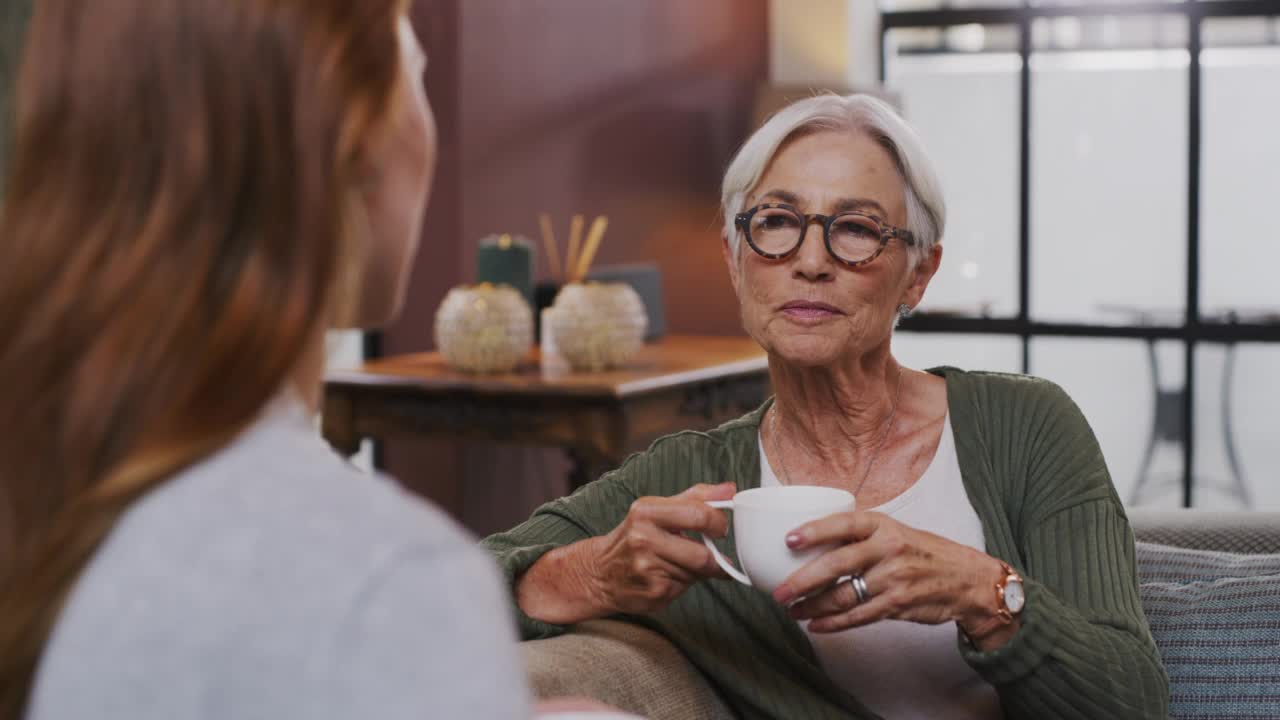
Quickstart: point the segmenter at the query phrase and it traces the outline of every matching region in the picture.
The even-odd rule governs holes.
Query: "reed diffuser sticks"
[[[599,249],[608,226],[608,216],[598,216],[593,220],[584,243],[582,237],[585,221],[583,214],[574,214],[571,219],[566,252],[562,267],[558,246],[553,230],[550,215],[544,212],[539,215],[539,224],[551,274],[555,281],[562,284],[582,282],[589,272],[592,263]]]
[[[548,213],[544,212],[539,215],[539,223],[544,247],[548,260],[550,274],[555,278],[560,278],[562,274],[557,244],[554,235],[550,217]]]
[[[598,216],[593,222],[584,247],[570,282],[581,282],[586,276],[597,251],[603,238],[604,233],[608,225],[607,216]]]

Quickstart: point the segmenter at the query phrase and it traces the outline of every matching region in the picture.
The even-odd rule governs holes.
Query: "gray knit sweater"
[[[74,590],[44,653],[27,716],[30,720],[252,720],[365,718],[418,720],[433,718],[509,719],[530,717],[529,698],[505,594],[492,562],[449,518],[385,480],[359,473],[330,451],[299,404],[284,400],[227,448],[168,482],[132,507],[93,559]]]

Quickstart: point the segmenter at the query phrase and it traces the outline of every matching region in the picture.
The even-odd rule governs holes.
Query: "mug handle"
[[[753,586],[751,580],[746,574],[734,567],[729,562],[714,544],[711,539],[704,534],[699,533],[705,545],[711,552],[716,562],[726,573],[739,582],[749,587]],[[707,501],[706,504],[717,509],[734,509],[734,501],[729,499],[724,501]]]

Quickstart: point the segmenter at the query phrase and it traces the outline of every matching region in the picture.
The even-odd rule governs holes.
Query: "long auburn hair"
[[[0,718],[15,720],[24,714],[38,662],[70,590],[94,552],[132,502],[233,439],[289,381],[319,330],[337,311],[360,255],[359,233],[351,233],[353,198],[369,167],[362,151],[391,118],[400,69],[397,28],[406,0],[39,0],[29,28],[16,97],[16,126],[0,228]]]

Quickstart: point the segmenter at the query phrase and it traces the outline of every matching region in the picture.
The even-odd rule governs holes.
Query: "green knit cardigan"
[[[1026,603],[1018,632],[1005,646],[993,652],[978,652],[956,637],[960,654],[998,692],[1007,718],[1167,718],[1168,682],[1139,600],[1133,535],[1094,435],[1079,409],[1057,385],[1032,377],[941,368],[929,371],[945,378],[956,450],[967,494],[981,521],[987,552],[1014,567],[1025,577]],[[874,718],[878,716],[824,673],[802,628],[767,594],[729,580],[703,580],[658,613],[621,618],[657,630],[677,645],[742,719]],[[669,436],[572,495],[542,506],[525,524],[482,541],[512,584],[548,550],[613,530],[639,496],[672,496],[695,484],[735,481],[740,491],[759,486],[758,430],[766,406],[710,432],[684,432]],[[515,608],[524,639],[552,637],[568,629],[534,620]]]

